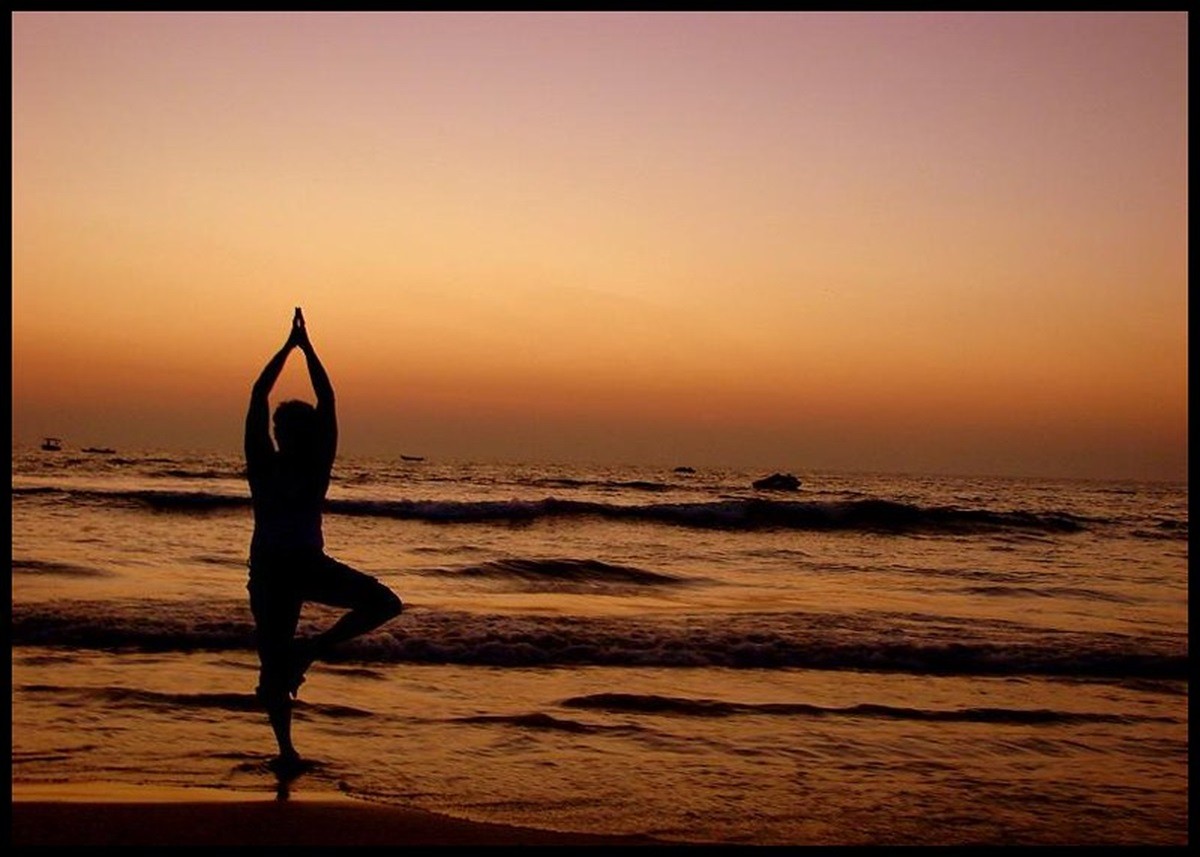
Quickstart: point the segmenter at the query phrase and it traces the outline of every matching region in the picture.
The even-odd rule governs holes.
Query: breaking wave
[[[1145,716],[1062,711],[1045,709],[970,708],[966,709],[935,710],[872,704],[861,704],[844,707],[830,707],[801,703],[740,703],[709,699],[698,699],[622,693],[603,693],[566,699],[559,704],[570,708],[641,714],[660,714],[705,717],[725,717],[742,715],[863,717],[920,721],[945,721],[1005,724],[1065,724],[1110,722],[1125,723],[1150,719],[1161,720],[1167,718],[1149,718]]]
[[[1085,529],[1085,519],[1069,514],[1019,510],[1004,511],[946,506],[924,506],[878,499],[839,501],[792,501],[755,498],[734,498],[693,502],[620,504],[549,497],[535,500],[450,501],[329,499],[326,503],[326,514],[411,520],[442,524],[529,523],[541,520],[586,517],[712,529],[752,531],[761,529],[848,530],[890,532],[942,531],[966,534],[1004,530],[1068,533]],[[134,490],[108,492],[85,489],[48,489],[44,487],[14,487],[13,499],[56,493],[55,501],[140,506],[163,512],[196,513],[250,508],[249,496],[209,492]]]
[[[855,670],[938,675],[1007,676],[1026,675],[1129,680],[1186,679],[1190,672],[1186,634],[1139,637],[1109,633],[1064,632],[1010,624],[932,623],[905,615],[751,614],[682,617],[677,621],[561,616],[485,614],[411,609],[383,629],[344,645],[340,659],[361,664],[421,663],[518,667],[571,666],[621,666],[625,667]],[[11,621],[12,645],[146,651],[254,650],[253,622],[243,602],[190,603],[167,612],[154,601],[108,602],[68,601],[13,605]],[[325,620],[319,614],[302,622],[301,633],[310,633]]]
[[[684,584],[690,580],[635,567],[606,563],[598,560],[561,558],[547,559],[509,558],[453,569],[439,569],[426,573],[513,583],[526,588],[545,589],[594,589]]]

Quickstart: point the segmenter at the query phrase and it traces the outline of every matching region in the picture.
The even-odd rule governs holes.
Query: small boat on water
[[[402,461],[417,462],[425,460],[423,456],[401,455],[400,457]]]
[[[792,491],[798,491],[801,483],[799,479],[791,474],[774,473],[767,477],[757,480],[752,483],[752,487],[759,490]]]
[[[45,437],[41,445],[41,449],[47,451],[60,451],[62,448],[61,439],[54,437]]]
[[[84,453],[107,454],[111,454],[115,453],[115,449],[106,447],[102,448],[91,447],[87,447],[82,450]]]

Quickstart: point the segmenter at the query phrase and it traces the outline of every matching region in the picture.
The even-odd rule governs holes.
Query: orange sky
[[[150,14],[16,13],[13,22],[13,443],[57,434],[73,445],[238,450],[248,385],[285,336],[293,305],[301,305],[339,394],[343,454],[700,464],[803,470],[836,469],[1187,479],[1187,20],[1185,14],[698,14]],[[288,368],[279,393],[309,395],[298,364]]]

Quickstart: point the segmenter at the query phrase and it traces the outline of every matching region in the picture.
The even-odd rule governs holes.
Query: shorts
[[[256,645],[261,665],[258,692],[260,696],[286,694],[294,683],[292,664],[293,642],[303,603],[312,602],[355,610],[372,610],[396,601],[395,593],[376,579],[328,556],[319,550],[251,556],[248,589],[251,609],[256,625]]]

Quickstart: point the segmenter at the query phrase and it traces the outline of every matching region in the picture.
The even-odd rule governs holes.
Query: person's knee
[[[287,689],[282,682],[273,678],[261,680],[254,693],[259,703],[269,711],[286,707],[290,701]]]
[[[385,621],[389,620],[401,614],[403,610],[403,604],[401,600],[395,593],[386,588],[380,600],[380,612]]]
[[[403,609],[403,604],[400,598],[386,586],[377,581],[368,605],[364,605],[365,610],[376,617],[379,623],[385,622],[399,615]]]

